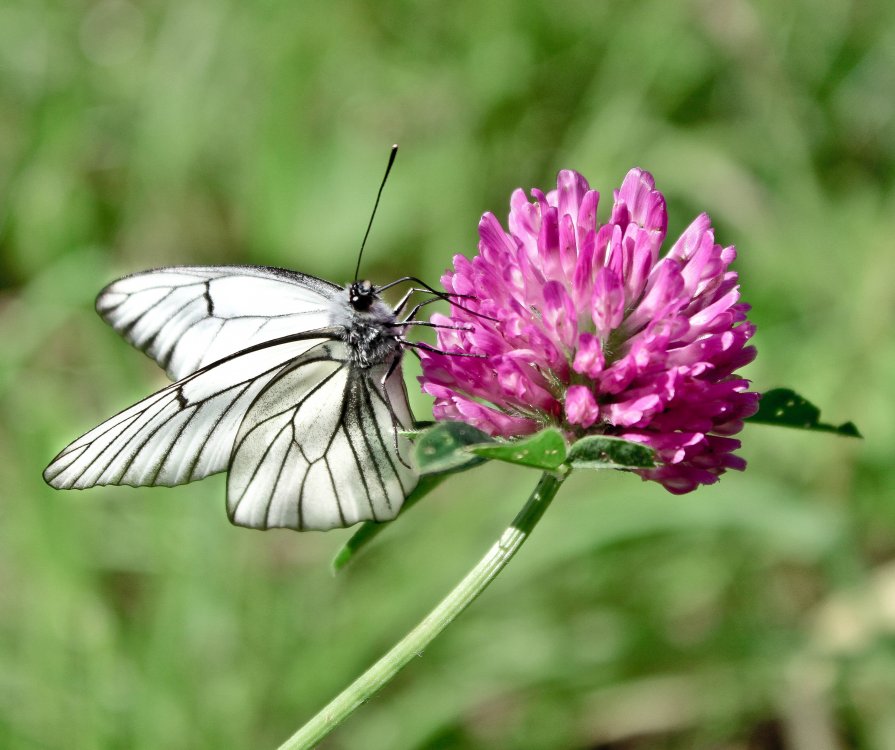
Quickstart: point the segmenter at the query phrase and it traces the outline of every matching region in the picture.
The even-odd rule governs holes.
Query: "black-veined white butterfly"
[[[415,290],[411,288],[394,310],[379,298],[380,292],[398,282],[377,288],[365,280],[343,287],[315,277],[277,268],[241,266],[164,268],[135,274],[113,282],[99,294],[96,305],[99,314],[131,343],[157,361],[176,382],[114,416],[67,446],[48,466],[43,476],[52,487],[81,489],[98,485],[179,485],[227,470],[227,513],[234,524],[257,528],[331,529],[367,520],[382,521],[394,518],[418,479],[409,462],[409,440],[401,433],[413,424],[400,362],[407,340],[402,336],[414,313],[401,322],[397,316]],[[385,177],[394,161],[396,146],[392,151]]]

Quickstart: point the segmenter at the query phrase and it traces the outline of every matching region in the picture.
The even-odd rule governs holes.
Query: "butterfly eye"
[[[350,288],[349,299],[350,304],[355,310],[362,311],[369,309],[375,298],[375,292],[372,283],[367,280],[362,281],[357,281],[352,284]]]

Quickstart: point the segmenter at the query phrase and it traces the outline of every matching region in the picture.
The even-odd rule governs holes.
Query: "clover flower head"
[[[638,473],[678,495],[715,481],[727,469],[744,469],[745,461],[734,453],[741,443],[733,437],[757,408],[758,396],[735,371],[754,359],[755,349],[746,345],[755,329],[745,316],[750,307],[741,302],[737,273],[729,269],[737,251],[717,244],[708,215],[700,214],[661,258],[667,225],[666,202],[648,172],[633,168],[615,193],[609,222],[597,221],[599,195],[577,171],[560,171],[556,189],[546,194],[534,188],[530,201],[520,188],[512,194],[507,232],[491,212],[480,219],[478,253],[472,260],[458,254],[442,281],[446,291],[466,297],[446,315],[431,316],[438,327],[438,348],[446,353],[423,352],[422,389],[434,397],[436,419],[465,421],[494,436],[518,437],[551,425],[561,428],[571,440],[589,434],[607,434],[647,444],[657,452],[658,466]]]

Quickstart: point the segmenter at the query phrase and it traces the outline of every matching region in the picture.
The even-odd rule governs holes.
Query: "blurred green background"
[[[280,0],[81,1],[3,0],[0,14],[0,747],[11,748],[135,748],[274,747],[410,628],[489,546],[537,479],[535,473],[492,464],[454,479],[396,523],[344,574],[332,579],[327,562],[349,533],[250,532],[227,524],[222,476],[177,489],[102,488],[83,493],[52,492],[41,480],[42,467],[65,443],[165,382],[160,371],[101,322],[91,307],[97,290],[122,273],[179,262],[278,264],[347,283],[391,142],[403,146],[371,236],[363,272],[379,283],[410,272],[435,282],[455,252],[474,253],[478,217],[487,209],[504,219],[513,187],[549,186],[559,168],[578,168],[606,197],[635,164],[653,172],[669,203],[671,236],[703,209],[712,214],[720,242],[737,244],[744,297],[754,305],[759,357],[747,372],[759,390],[789,384],[822,407],[829,422],[856,421],[864,442],[751,425],[742,435],[749,469],[683,498],[628,476],[574,475],[522,553],[484,596],[416,661],[327,741],[328,748],[883,749],[895,747],[895,506],[893,411],[895,295],[895,4],[882,0],[777,3],[722,0],[610,2],[297,3]],[[429,402],[415,393],[416,415],[426,417]]]

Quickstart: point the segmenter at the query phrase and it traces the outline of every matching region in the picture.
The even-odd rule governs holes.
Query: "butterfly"
[[[97,312],[129,342],[157,361],[176,382],[109,419],[70,444],[48,466],[43,476],[52,487],[81,489],[98,485],[179,485],[227,470],[227,513],[234,524],[258,528],[329,529],[368,520],[382,521],[393,518],[416,483],[416,474],[407,464],[410,443],[401,433],[413,425],[400,363],[404,345],[397,316],[367,280],[344,288],[318,278],[272,267],[166,267],[129,276],[108,285],[97,298]]]
[[[81,489],[99,485],[174,486],[227,470],[227,512],[233,524],[260,529],[276,527],[320,530],[394,518],[419,478],[409,462],[410,443],[404,432],[414,424],[400,362],[406,346],[426,347],[425,343],[409,343],[403,334],[415,314],[422,302],[402,321],[397,317],[417,288],[411,288],[394,309],[380,298],[381,291],[403,281],[420,281],[410,277],[377,288],[368,281],[356,281],[344,287],[319,278],[279,268],[247,266],[184,266],[145,271],[114,281],[98,295],[96,307],[101,317],[130,343],[154,359],[175,382],[100,424],[64,448],[45,469],[44,478],[54,488]],[[434,300],[446,296],[426,286]],[[394,161],[394,146],[385,177]]]

